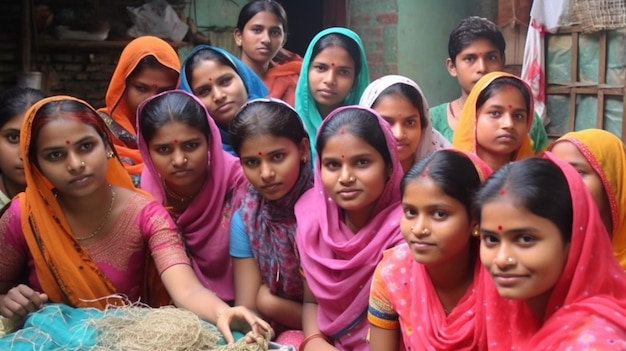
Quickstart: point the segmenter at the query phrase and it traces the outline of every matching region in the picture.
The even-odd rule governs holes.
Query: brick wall
[[[88,102],[93,106],[97,108],[104,106],[104,99],[109,82],[118,60],[121,50],[99,51],[63,51],[43,52],[33,55],[33,70],[43,72],[43,90],[50,95],[66,94],[80,98]]]
[[[355,0],[350,2],[349,17],[349,26],[359,34],[364,43],[371,78],[374,79],[387,74],[398,74],[398,52],[397,48],[398,42],[397,38],[398,24],[398,5],[397,0]]]

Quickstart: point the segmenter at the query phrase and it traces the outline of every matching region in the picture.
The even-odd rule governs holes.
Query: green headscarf
[[[360,62],[359,73],[356,77],[352,88],[344,101],[343,105],[357,105],[362,94],[369,83],[369,73],[367,63],[367,59],[362,41],[356,33],[349,29],[341,27],[331,27],[320,32],[311,40],[304,57],[302,67],[296,88],[295,109],[302,118],[309,136],[313,160],[316,156],[315,143],[317,130],[322,122],[322,118],[316,106],[316,102],[310,92],[309,88],[308,73],[310,64],[313,59],[312,55],[314,47],[321,38],[329,34],[341,34],[353,40],[359,46],[361,58]]]

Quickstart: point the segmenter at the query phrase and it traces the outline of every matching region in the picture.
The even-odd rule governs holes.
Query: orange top
[[[126,81],[142,59],[147,56],[154,56],[159,63],[179,73],[181,65],[179,57],[170,44],[159,38],[151,36],[143,36],[135,39],[128,44],[122,52],[108,87],[105,99],[106,106],[98,110],[114,134],[113,140],[117,151],[127,171],[133,176],[140,176],[143,164],[136,142],[136,128],[134,124],[136,111],[130,111],[125,98]]]

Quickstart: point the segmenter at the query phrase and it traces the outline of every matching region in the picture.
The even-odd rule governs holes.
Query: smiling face
[[[204,184],[208,170],[208,146],[206,136],[199,130],[177,121],[170,121],[157,129],[153,137],[148,143],[150,157],[162,180],[173,190],[178,194],[183,195],[195,194],[200,187]]]
[[[402,199],[403,215],[401,221],[401,231],[412,252],[413,256],[416,261],[426,265],[444,263],[453,260],[469,250],[469,246],[471,235],[471,224],[467,210],[461,202],[443,192],[440,186],[428,176],[419,176],[410,181],[405,188]],[[422,233],[424,228],[428,229],[426,233]]]
[[[211,116],[215,121],[217,125],[223,128],[227,127],[240,107],[247,101],[248,97],[247,91],[242,79],[232,67],[225,65],[214,60],[202,60],[193,70],[191,78],[189,82],[192,93],[202,101]]]
[[[137,107],[145,100],[162,92],[175,89],[180,75],[176,72],[166,67],[157,68],[149,67],[144,67],[139,71],[132,74],[127,80],[126,85],[126,89],[124,94],[129,110],[132,114],[132,125],[135,125]]]
[[[381,96],[373,108],[377,112],[390,124],[394,137],[397,142],[397,148],[398,156],[403,166],[407,163],[412,165],[415,160],[415,154],[421,138],[422,128],[420,121],[421,117],[420,111],[406,98],[397,94]]]
[[[279,20],[276,15],[268,11],[261,11],[252,17],[245,25],[242,31],[236,28],[234,32],[235,42],[242,48],[241,58],[243,62],[250,66],[252,65],[266,66],[282,47],[285,40],[285,35],[282,23]]]
[[[347,131],[342,134],[334,135],[328,139],[324,148],[320,153],[321,163],[321,179],[327,193],[339,207],[347,211],[355,211],[365,213],[371,213],[383,191],[388,177],[387,166],[381,154],[363,139]]]
[[[494,157],[502,157],[504,156],[513,157],[514,153],[521,147],[522,143],[528,134],[528,121],[529,115],[523,95],[518,89],[510,86],[505,86],[496,92],[476,111],[476,150],[479,157],[484,159],[484,154],[496,155]]]
[[[269,135],[258,135],[246,139],[242,144],[239,152],[241,165],[248,180],[263,197],[270,201],[282,199],[293,187],[296,183],[300,174],[300,166],[309,153],[309,142],[305,139],[299,146],[286,137],[277,137]]]
[[[26,184],[23,162],[20,157],[19,149],[20,133],[21,125],[23,118],[23,114],[12,116],[0,129],[0,155],[2,155],[0,163],[0,173],[5,183],[13,189],[24,189]]]
[[[500,295],[505,298],[510,299],[526,300],[531,306],[545,309],[550,293],[560,277],[567,259],[569,245],[565,245],[558,228],[552,221],[534,214],[516,203],[508,193],[497,197],[484,204],[481,210],[481,220],[480,227],[481,235],[480,256],[482,263],[491,274]]]
[[[97,132],[95,128],[74,118],[65,118],[61,117],[50,121],[41,128],[37,137],[35,150],[37,162],[42,173],[52,184],[57,191],[66,197],[83,197],[91,195],[106,182],[107,160],[106,153],[111,149],[105,146],[101,137]]]
[[[574,144],[565,140],[555,143],[552,147],[551,152],[558,158],[568,163],[574,167],[582,177],[585,184],[589,190],[595,203],[599,210],[608,233],[612,233],[612,220],[608,197],[601,179],[589,162]]]
[[[356,72],[355,67],[355,63],[351,56],[344,48],[337,46],[330,46],[320,51],[311,61],[308,72],[309,87],[310,93],[315,101],[320,114],[324,117],[334,109],[341,106],[353,87]]]

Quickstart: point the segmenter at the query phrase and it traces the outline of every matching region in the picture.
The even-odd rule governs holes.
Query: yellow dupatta
[[[476,124],[477,126],[477,107],[476,109],[477,100],[482,91],[488,87],[495,79],[502,77],[510,77],[520,80],[527,88],[530,92],[530,87],[517,76],[504,72],[492,72],[483,76],[473,87],[464,105],[461,116],[453,136],[453,147],[460,150],[476,153],[477,149]],[[515,154],[511,161],[519,160],[534,155],[531,139],[527,134],[520,147]],[[532,125],[534,113],[534,108],[531,94],[530,108],[527,121],[529,131]]]
[[[601,180],[609,201],[612,223],[612,244],[614,254],[622,267],[626,270],[626,148],[623,142],[616,136],[608,131],[597,129],[588,129],[569,133],[561,137],[552,145],[550,149],[557,143],[565,141],[571,142],[587,160]]]

